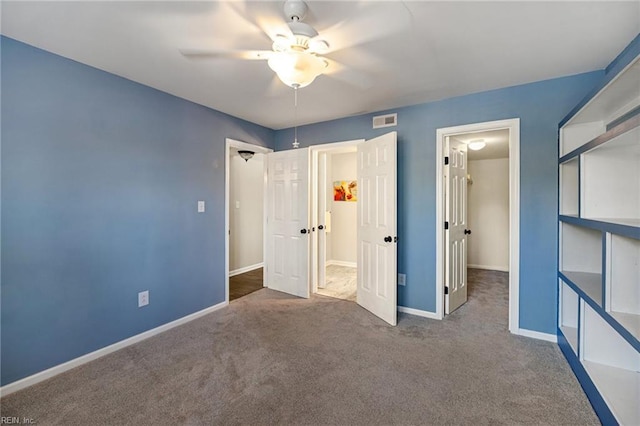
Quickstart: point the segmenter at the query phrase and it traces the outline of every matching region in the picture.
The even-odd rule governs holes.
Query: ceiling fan
[[[406,25],[406,16],[398,17],[397,13],[390,19],[389,10],[378,7],[377,9],[368,4],[362,10],[363,14],[350,18],[346,26],[341,22],[327,29],[328,38],[319,35],[318,31],[309,24],[303,21],[308,11],[308,7],[304,0],[286,0],[283,7],[286,25],[278,25],[275,31],[265,31],[272,41],[271,50],[247,50],[217,51],[197,49],[179,49],[185,57],[204,57],[255,60],[266,60],[269,66],[283,83],[295,89],[309,86],[320,74],[327,74],[361,87],[367,87],[370,78],[354,69],[349,68],[325,56],[332,52],[383,37],[391,32],[397,31],[400,25]],[[336,42],[336,46],[331,46],[329,39]]]

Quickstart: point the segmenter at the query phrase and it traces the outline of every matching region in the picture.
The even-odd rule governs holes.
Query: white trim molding
[[[331,265],[348,267],[357,268],[357,262],[352,262],[336,260],[330,260],[326,261],[326,266],[330,266]]]
[[[450,136],[494,130],[509,129],[509,253],[509,330],[513,333],[517,333],[519,329],[519,304],[520,224],[520,118],[503,120],[471,124],[437,129],[436,134],[436,272],[436,318],[441,320],[444,316],[444,270],[445,266],[444,251],[444,177],[445,137]]]
[[[0,388],[0,396],[5,396],[48,379],[69,370],[92,361],[116,351],[144,340],[173,328],[179,326],[213,312],[227,306],[228,302],[225,301],[157,327],[92,352],[27,377],[8,384]]]
[[[512,331],[512,333],[525,337],[557,343],[557,335],[546,333],[525,329],[517,329],[516,331]]]
[[[229,271],[229,277],[231,277],[258,269],[264,267],[264,262],[262,262],[255,264],[240,268],[237,269],[232,271]]]
[[[497,271],[504,272],[509,272],[509,270],[508,266],[500,266],[484,265],[468,264],[467,267],[469,268],[487,270]]]
[[[437,314],[432,312],[415,309],[402,306],[398,306],[397,308],[398,312],[404,313],[417,316],[426,318],[440,320],[438,319],[442,319],[437,316]]]

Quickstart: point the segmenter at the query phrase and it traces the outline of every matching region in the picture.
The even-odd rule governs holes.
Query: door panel
[[[308,149],[300,149],[276,152],[268,154],[268,189],[267,248],[266,265],[267,287],[304,298],[309,298],[309,259],[310,243],[308,198],[309,194]]]
[[[396,273],[397,269],[396,220],[396,131],[358,144],[358,278],[357,303],[392,325],[397,324],[397,292]]]
[[[446,232],[445,269],[445,284],[448,288],[448,293],[445,298],[445,313],[449,314],[467,301],[467,250],[465,229],[467,229],[467,145],[447,137],[446,143],[448,147],[449,165],[445,166],[446,184],[448,193],[446,205],[446,219],[449,223],[449,228]]]

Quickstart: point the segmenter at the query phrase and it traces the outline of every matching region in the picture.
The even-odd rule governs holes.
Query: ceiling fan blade
[[[348,18],[321,31],[318,37],[329,42],[328,53],[335,52],[343,49],[360,45],[385,38],[399,32],[410,30],[412,25],[412,15],[403,2],[361,2],[356,5],[357,10],[352,12]]]
[[[275,40],[278,35],[283,35],[289,38],[292,34],[286,23],[282,8],[282,3],[278,2],[256,1],[234,1],[227,4],[248,22],[252,24],[264,32],[271,40]]]
[[[327,68],[323,74],[332,77],[364,90],[373,87],[373,79],[366,74],[362,72],[344,65],[334,60],[328,58],[324,58],[328,63]]]
[[[192,58],[226,58],[233,59],[256,60],[268,60],[274,52],[266,50],[248,50],[226,51],[216,51],[208,49],[179,49],[180,53],[184,56]]]

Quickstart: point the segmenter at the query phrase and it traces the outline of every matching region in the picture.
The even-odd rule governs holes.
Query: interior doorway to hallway
[[[358,198],[357,177],[357,145],[361,140],[314,146],[311,151],[312,159],[312,222],[318,224],[313,240],[317,252],[312,262],[312,292],[327,296],[355,302],[357,295],[357,202]]]
[[[273,151],[267,148],[227,138],[225,150],[225,263],[226,276],[225,295],[226,302],[241,297],[259,289],[264,285],[264,255],[266,172],[266,154]],[[241,151],[245,152],[244,157],[240,156]]]
[[[481,155],[472,160],[469,154],[471,144],[476,145],[489,144],[479,139],[508,135],[508,212],[507,216],[508,228],[508,252],[509,287],[509,330],[515,333],[519,331],[519,197],[519,118],[445,128],[437,130],[436,199],[437,204],[436,227],[436,299],[441,301],[436,308],[436,316],[441,319],[466,301],[467,293],[467,276],[468,254],[474,256],[475,266],[497,267],[497,265],[480,265],[487,262],[493,263],[498,261],[484,258],[476,253],[470,253],[469,243],[474,231],[469,220],[478,224],[478,218],[469,217],[468,200],[469,190],[475,183],[473,174],[469,172],[469,161],[480,161]],[[477,162],[475,170],[493,180],[497,177],[495,170],[482,170],[484,165]],[[504,261],[504,257],[499,255],[500,262]],[[473,189],[475,195],[481,191]],[[477,208],[471,215],[478,214]],[[476,230],[481,236],[484,232]],[[505,171],[503,166],[502,175]]]
[[[467,269],[468,301],[490,294],[500,299],[485,302],[487,306],[502,306],[503,302],[508,300],[509,239],[509,131],[505,129],[456,135],[451,137],[467,146],[467,173],[466,178],[467,200],[467,226],[470,232],[467,236]],[[507,323],[507,316],[503,321]],[[508,310],[503,311],[508,315]]]

